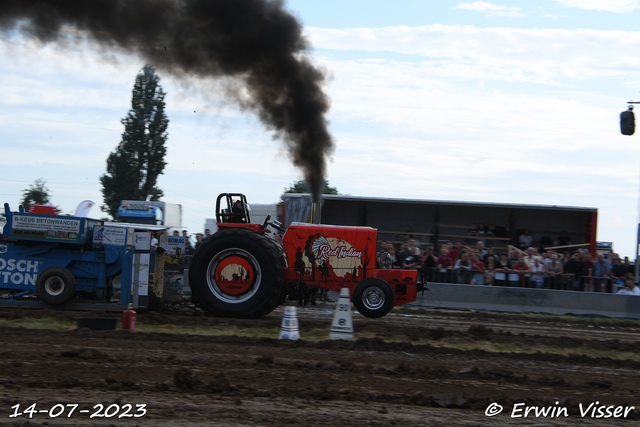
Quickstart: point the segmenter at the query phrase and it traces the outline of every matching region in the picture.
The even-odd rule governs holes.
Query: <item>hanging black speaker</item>
[[[624,135],[633,135],[635,130],[635,119],[634,114],[632,110],[626,110],[620,114],[620,123],[621,133]]]

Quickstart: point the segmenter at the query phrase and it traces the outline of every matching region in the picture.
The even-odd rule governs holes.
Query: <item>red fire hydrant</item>
[[[135,331],[136,313],[133,309],[133,303],[128,303],[128,309],[123,311],[122,318],[123,329],[126,330]]]

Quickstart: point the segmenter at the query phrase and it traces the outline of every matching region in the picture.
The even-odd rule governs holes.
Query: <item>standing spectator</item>
[[[614,285],[624,285],[625,281],[627,278],[627,268],[624,264],[621,258],[615,256],[615,264],[612,265],[610,272],[610,276]]]
[[[593,264],[593,274],[594,278],[593,289],[594,292],[606,292],[606,284],[610,271],[609,263],[604,259],[604,255],[599,252],[596,256],[596,260]]]
[[[486,231],[485,227],[483,223],[479,223],[478,226],[478,235],[479,241],[481,241],[484,245],[485,241],[485,235]]]
[[[612,267],[616,264],[616,260],[620,258],[618,254],[616,253],[611,253],[610,256],[610,260],[609,258],[610,263],[610,267]]]
[[[484,258],[487,253],[487,251],[485,248],[484,242],[480,240],[476,243],[476,245],[477,251],[480,257],[483,258]]]
[[[560,289],[559,283],[562,278],[563,270],[563,264],[558,260],[559,256],[555,253],[552,253],[551,257],[545,264],[545,270],[549,278],[549,288],[556,289]]]
[[[593,291],[593,261],[590,252],[586,250],[582,253],[583,269],[584,285],[585,291],[589,291],[589,292]]]
[[[539,256],[535,256],[533,261],[531,265],[530,264],[530,269],[532,273],[531,278],[535,284],[536,288],[544,288],[544,279],[545,269],[543,265]]]
[[[475,285],[484,285],[484,274],[486,269],[484,264],[479,254],[475,253],[471,255],[471,260],[473,275],[470,284]]]
[[[437,267],[438,261],[433,252],[433,246],[428,245],[424,252],[422,259],[422,276],[425,280],[430,281],[434,281],[435,271]]]
[[[190,257],[191,256],[194,254],[195,250],[191,244],[190,240],[191,239],[187,238],[185,240],[185,255]]]
[[[631,264],[628,256],[625,256],[624,259],[624,264],[627,268],[628,275],[630,272],[632,276],[630,277],[633,279],[635,279],[635,266]]]
[[[455,264],[455,263],[458,259],[461,253],[463,248],[462,247],[461,241],[457,240],[459,241],[456,241],[454,247],[450,250],[449,255],[452,263]]]
[[[571,285],[571,290],[578,291],[582,290],[582,283],[581,283],[583,271],[583,263],[579,252],[575,251],[572,256],[572,257],[566,264],[564,268],[565,273],[569,276],[569,280]]]
[[[493,245],[488,245],[487,244],[485,253],[486,252],[483,256],[483,261],[487,266],[488,262],[488,258],[493,257],[494,259],[494,264],[498,262],[499,257],[495,254]]]
[[[495,265],[495,281],[498,286],[508,286],[507,279],[507,275],[509,271],[509,265],[506,254],[501,254],[499,259]]]
[[[398,255],[402,261],[403,261],[411,255],[407,248],[407,243],[401,243],[400,245],[400,249],[398,253]]]
[[[409,239],[408,243],[407,244],[407,250],[411,255],[415,256],[419,256],[421,255],[421,251],[420,250],[416,245],[416,241],[413,239]]]
[[[471,226],[470,230],[468,232],[467,244],[471,245],[472,244],[476,243],[478,236],[478,227],[476,223],[472,223]]]
[[[201,242],[202,244],[203,237],[202,233],[197,233],[196,236],[195,250],[196,249],[200,246]]]
[[[471,276],[471,270],[472,266],[467,252],[462,252],[459,259],[455,262],[454,268],[457,274],[457,283],[467,284],[470,282]]]
[[[450,270],[453,265],[453,263],[449,255],[449,250],[447,246],[443,246],[437,260],[437,266],[439,269],[439,274],[438,276],[440,281],[448,283],[450,282]]]
[[[211,236],[211,232],[210,229],[206,229],[205,232],[205,239]]]
[[[553,246],[553,242],[548,232],[543,234],[545,235],[539,240],[540,252],[544,252],[545,249],[549,247]]]
[[[394,246],[390,245],[388,249],[388,252],[392,262],[392,269],[401,269],[403,266],[401,258],[396,254],[396,250]]]
[[[485,281],[485,285],[490,286],[494,285],[495,279],[497,273],[495,269],[495,258],[493,257],[489,257],[488,259],[488,263],[484,265],[486,265],[485,275],[484,277]]]
[[[420,255],[416,255],[410,254],[408,256],[403,259],[403,268],[406,269],[421,270],[421,262]]]
[[[524,256],[520,253],[516,262],[512,264],[511,270],[514,272],[510,274],[510,279],[509,279],[513,286],[522,287],[526,287],[525,277],[524,275],[530,270],[524,260]]]
[[[512,246],[508,246],[511,248],[509,252],[508,261],[512,263],[513,263],[517,262],[518,256],[518,249]]]
[[[568,235],[566,231],[562,231],[562,232],[557,241],[557,246],[563,246],[572,245],[572,242]]]
[[[452,267],[453,263],[449,255],[449,251],[448,248],[444,247],[441,250],[439,257],[438,255],[437,264],[438,268],[447,268]]]
[[[491,223],[486,226],[485,232],[485,236],[486,238],[485,243],[487,246],[495,244],[494,243],[493,238],[495,235],[494,227]]]
[[[185,240],[189,241],[190,246],[191,246],[190,235],[189,237],[188,232],[187,230],[183,230],[182,232],[182,236],[185,237]]]
[[[537,248],[529,246],[523,256],[524,261],[528,268],[528,272],[525,272],[524,275],[525,287],[529,287],[531,279],[531,275],[530,271],[532,271],[532,266],[536,257],[538,257]]]
[[[529,267],[533,264],[534,260],[537,256],[536,249],[530,246],[526,249],[524,257],[524,260],[528,267]]]
[[[523,233],[523,234],[518,237],[518,245],[521,250],[525,250],[532,245],[533,241],[533,237],[530,235],[530,231],[526,228]]]
[[[405,239],[407,241],[415,238],[414,232],[411,226],[409,225],[407,225],[405,229],[406,232]]]

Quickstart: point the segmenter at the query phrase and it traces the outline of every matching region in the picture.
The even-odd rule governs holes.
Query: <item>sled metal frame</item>
[[[93,302],[89,301],[68,301],[59,305],[51,305],[39,300],[22,299],[30,294],[34,296],[30,290],[13,295],[11,295],[7,298],[0,298],[0,308],[8,307],[11,308],[27,308],[40,309],[45,308],[57,310],[67,310],[90,311],[94,310],[111,311],[122,311],[126,309],[131,301],[132,273],[133,251],[127,251],[124,255],[120,293],[120,300],[116,302],[97,301]]]

